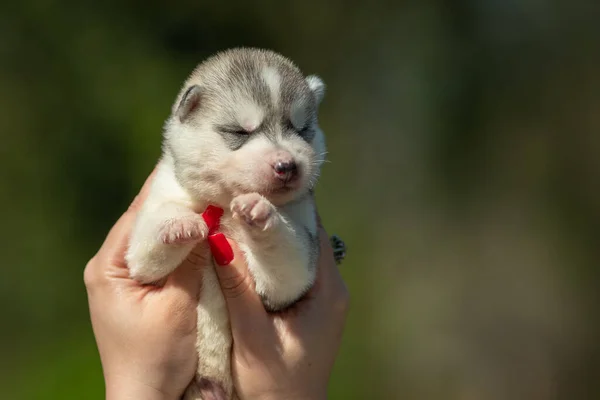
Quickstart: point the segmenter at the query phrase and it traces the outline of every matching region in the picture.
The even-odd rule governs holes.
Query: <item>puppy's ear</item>
[[[178,118],[183,123],[193,112],[199,108],[201,101],[201,88],[197,85],[193,85],[184,93],[175,113]]]
[[[319,105],[323,99],[325,94],[325,85],[321,78],[315,75],[311,75],[306,78],[306,81],[313,94],[315,97],[317,105]]]

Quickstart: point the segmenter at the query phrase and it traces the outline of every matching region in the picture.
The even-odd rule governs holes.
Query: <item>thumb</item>
[[[240,340],[244,340],[244,336],[249,332],[260,328],[261,323],[267,324],[268,320],[268,315],[259,296],[255,291],[254,281],[248,270],[246,260],[244,255],[236,243],[228,239],[220,232],[209,237],[209,244],[216,263],[216,270],[219,282],[227,304],[234,340],[241,333]]]

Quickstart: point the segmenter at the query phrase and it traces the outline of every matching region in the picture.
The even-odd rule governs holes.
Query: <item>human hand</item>
[[[196,346],[196,311],[201,283],[201,266],[206,265],[211,256],[206,242],[199,245],[188,257],[166,280],[163,286],[142,285],[130,278],[124,258],[130,233],[138,210],[148,193],[151,176],[128,210],[112,228],[100,250],[89,262],[85,268],[84,279],[86,285],[92,324],[102,364],[106,387],[106,398],[110,400],[127,399],[178,399],[194,376],[197,362]]]
[[[330,375],[340,343],[349,301],[349,295],[335,263],[331,246],[325,230],[320,225],[319,236],[321,249],[315,285],[304,299],[289,310],[279,314],[266,313],[260,298],[254,290],[253,280],[249,274],[243,255],[235,243],[229,240],[235,257],[229,265],[216,267],[221,286],[227,302],[233,338],[232,371],[235,388],[241,399],[261,400],[280,399],[296,400],[303,399],[325,399]]]

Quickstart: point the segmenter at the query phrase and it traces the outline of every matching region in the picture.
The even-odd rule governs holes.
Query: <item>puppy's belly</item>
[[[197,327],[198,334],[197,338],[198,366],[196,377],[185,394],[184,399],[189,400],[205,400],[212,399],[225,400],[231,398],[233,390],[231,377],[230,358],[232,340],[226,304],[213,266],[206,266],[203,272],[201,293],[197,311],[198,316]]]

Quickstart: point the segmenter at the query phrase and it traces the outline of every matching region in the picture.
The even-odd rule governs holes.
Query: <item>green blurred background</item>
[[[103,399],[101,368],[89,322],[82,270],[115,220],[126,207],[159,156],[161,127],[183,80],[196,64],[217,50],[243,45],[272,48],[294,59],[306,73],[320,73],[329,87],[321,111],[321,124],[328,138],[330,158],[317,191],[321,214],[329,231],[338,233],[348,242],[349,255],[341,270],[352,295],[347,331],[330,387],[331,399],[490,400],[600,399],[600,243],[600,1],[519,0],[321,1],[203,1],[149,2],[23,0],[0,4],[0,241],[3,273],[0,279],[0,399]]]

